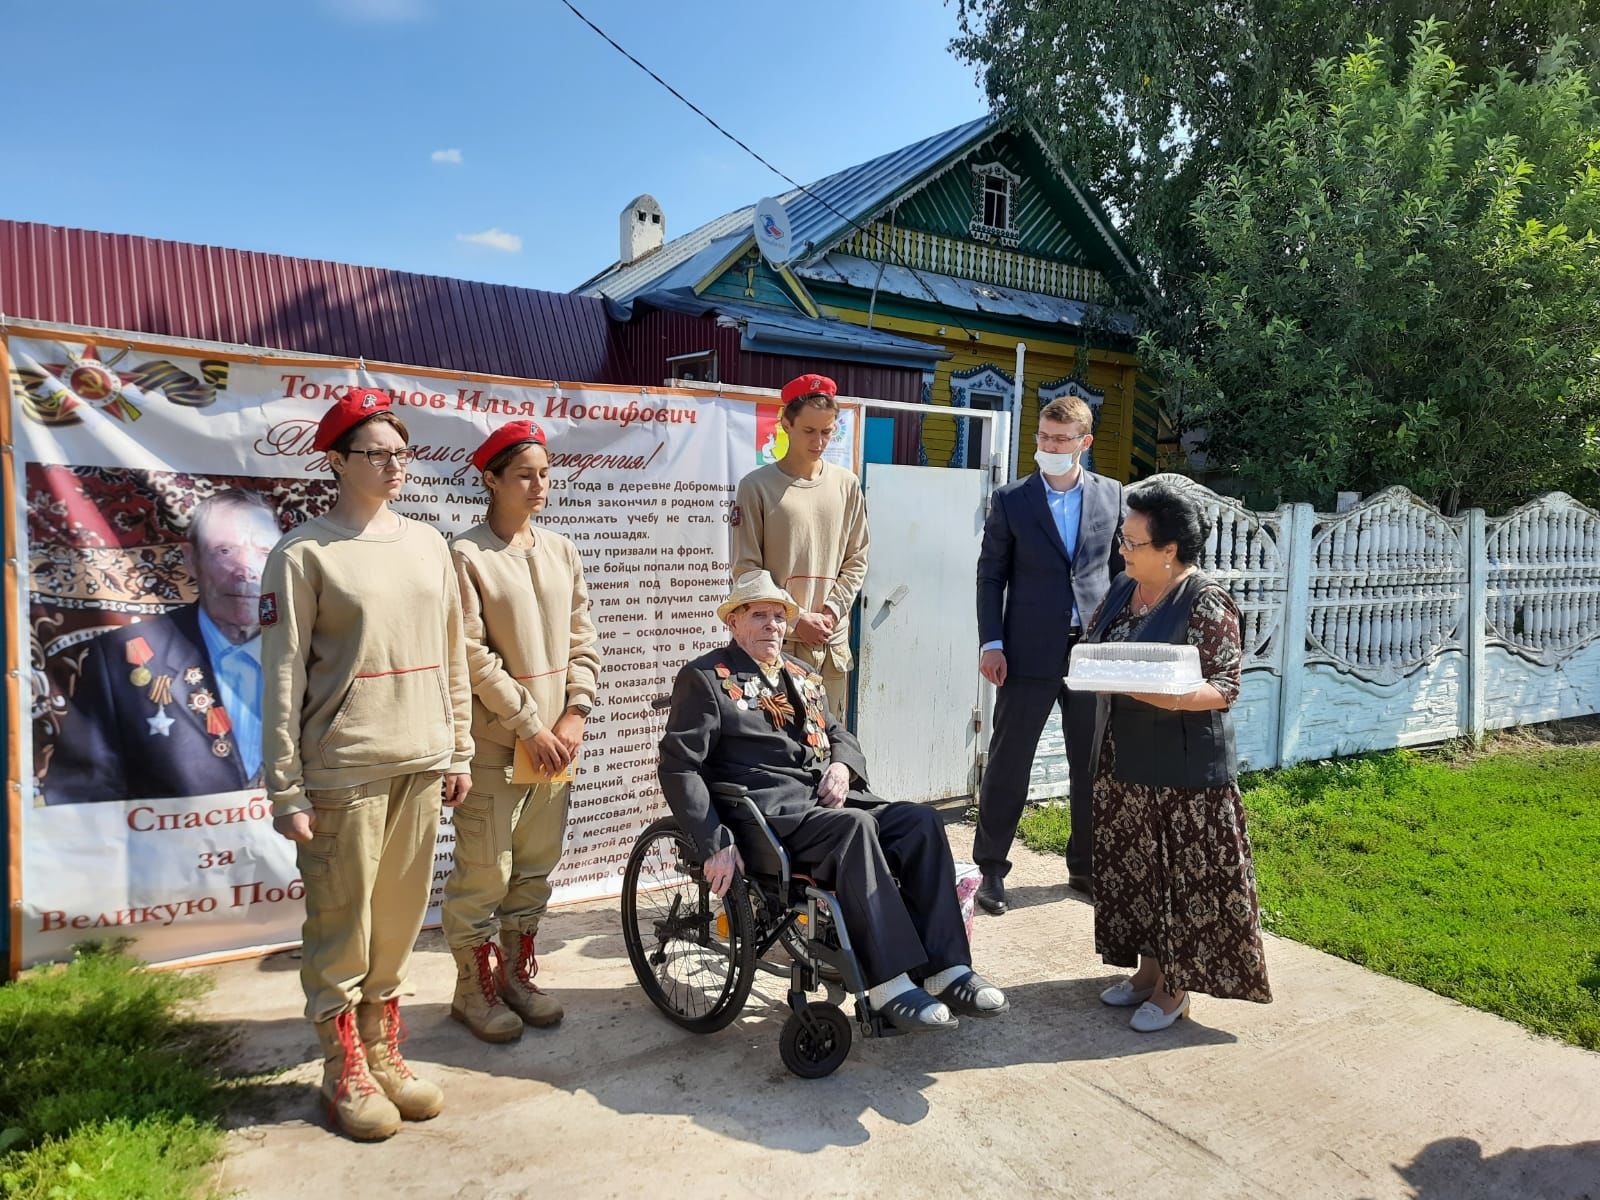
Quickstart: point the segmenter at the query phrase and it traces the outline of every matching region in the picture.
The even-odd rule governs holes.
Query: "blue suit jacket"
[[[991,498],[977,568],[977,612],[980,644],[1003,640],[1009,676],[1057,680],[1065,673],[1074,602],[1082,623],[1088,623],[1123,564],[1118,542],[1122,521],[1122,484],[1086,470],[1082,477],[1084,491],[1075,554],[1069,555],[1049,508],[1042,476],[1036,472],[997,490]]]

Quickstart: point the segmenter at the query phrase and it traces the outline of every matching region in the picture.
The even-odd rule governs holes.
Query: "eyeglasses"
[[[1036,434],[1036,442],[1041,447],[1066,447],[1083,440],[1088,434],[1074,435],[1058,435]]]
[[[372,466],[379,470],[386,470],[391,461],[403,468],[408,466],[416,460],[417,454],[413,449],[407,448],[396,451],[391,451],[378,449],[352,450],[351,454],[362,454]]]
[[[1149,546],[1153,544],[1153,540],[1133,541],[1124,534],[1119,534],[1117,539],[1122,549],[1127,550]]]

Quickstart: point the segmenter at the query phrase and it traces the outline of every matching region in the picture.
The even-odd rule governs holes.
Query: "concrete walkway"
[[[541,937],[542,978],[569,1008],[565,1024],[501,1048],[476,1042],[447,1016],[454,969],[437,932],[425,934],[413,966],[418,995],[406,1010],[410,1057],[447,1088],[446,1113],[376,1146],[355,1145],[327,1132],[314,1108],[315,1040],[302,1018],[297,959],[289,955],[219,967],[209,1014],[239,1027],[238,1069],[277,1073],[236,1119],[222,1185],[250,1198],[507,1200],[511,1198],[759,1195],[1019,1197],[1393,1197],[1600,1200],[1600,1055],[1529,1035],[1514,1025],[1278,938],[1267,947],[1276,1003],[1262,1006],[1197,997],[1192,1018],[1161,1035],[1137,1036],[1096,995],[1115,975],[1093,955],[1091,908],[1065,889],[1062,865],[1019,848],[1010,915],[979,918],[974,940],[978,968],[1007,989],[1014,1011],[991,1022],[966,1021],[954,1035],[857,1043],[845,1065],[830,1079],[808,1083],[788,1075],[777,1056],[782,984],[764,975],[741,1021],[709,1038],[685,1034],[656,1013],[633,982],[614,903],[557,911]],[[950,828],[958,859],[970,846],[971,827]]]

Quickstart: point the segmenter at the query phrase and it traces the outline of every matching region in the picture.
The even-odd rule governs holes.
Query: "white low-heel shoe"
[[[1141,1033],[1157,1032],[1165,1029],[1187,1015],[1190,1005],[1190,994],[1185,994],[1184,998],[1172,1012],[1166,1013],[1156,1003],[1148,1001],[1139,1006],[1130,1021],[1130,1028]]]
[[[1149,999],[1154,992],[1154,987],[1139,989],[1133,989],[1131,979],[1124,979],[1104,990],[1099,996],[1103,1004],[1116,1007],[1134,1007]]]

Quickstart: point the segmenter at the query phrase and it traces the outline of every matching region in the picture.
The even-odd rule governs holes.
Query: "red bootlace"
[[[539,991],[532,981],[538,970],[535,949],[535,939],[531,934],[520,933],[519,952],[515,968],[518,980],[528,991]]]
[[[376,1094],[377,1088],[367,1071],[364,1050],[356,1029],[355,1014],[348,1009],[335,1018],[336,1029],[344,1052],[344,1059],[340,1080],[335,1092],[334,1103],[343,1096],[358,1092],[363,1095]]]
[[[385,1042],[391,1067],[404,1078],[415,1078],[414,1072],[410,1068],[408,1063],[402,1056],[400,1048],[407,1035],[403,1020],[399,1014],[397,998],[391,998],[385,1002],[383,1024],[385,1036]]]
[[[487,1002],[491,1005],[498,1004],[500,1000],[495,976],[497,968],[503,972],[503,963],[497,946],[492,942],[486,942],[477,947],[474,952],[476,958],[480,988]],[[496,960],[492,965],[491,959]]]

